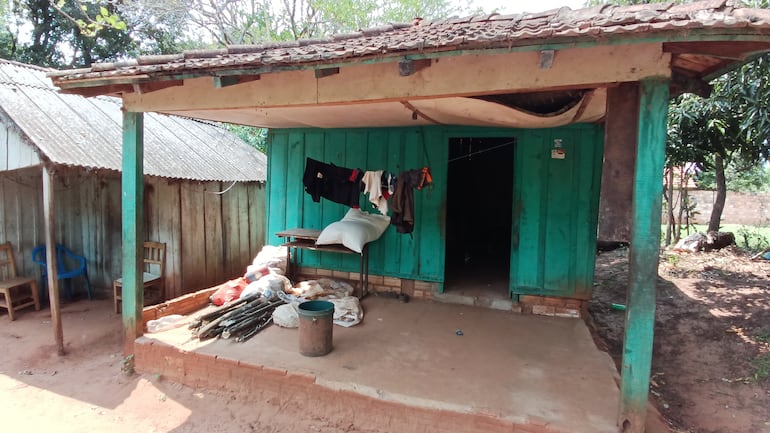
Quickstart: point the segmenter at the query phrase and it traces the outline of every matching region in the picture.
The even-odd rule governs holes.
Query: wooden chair
[[[166,247],[165,243],[153,242],[144,242],[143,276],[144,306],[159,303],[165,301],[165,263]],[[113,281],[114,302],[116,314],[121,312],[122,290],[122,278]]]
[[[34,305],[36,310],[40,310],[40,306],[38,286],[35,278],[17,277],[16,265],[12,246],[10,241],[0,245],[0,293],[3,297],[0,301],[0,307],[7,309],[11,321],[14,321],[14,312],[19,309]],[[26,288],[30,293],[24,293]]]

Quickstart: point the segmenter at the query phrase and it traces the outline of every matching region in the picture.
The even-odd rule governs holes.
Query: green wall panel
[[[600,128],[584,126],[554,129],[521,134],[516,151],[515,162],[514,215],[519,215],[518,222],[514,216],[514,233],[512,237],[511,294],[532,294],[589,298],[593,279],[599,191],[601,174],[602,136]],[[551,158],[556,139],[561,139],[561,148],[565,153],[565,159]]]
[[[302,180],[306,157],[350,168],[399,172],[429,165],[434,179],[432,187],[414,191],[416,223],[413,236],[400,234],[390,226],[381,239],[370,245],[370,272],[375,274],[443,282],[445,259],[445,225],[448,140],[453,137],[517,137],[514,168],[513,224],[511,266],[511,293],[536,293],[567,296],[589,292],[593,273],[601,157],[602,130],[599,126],[577,125],[552,130],[520,130],[493,128],[449,127],[351,129],[309,129],[271,130],[268,149],[269,163],[268,195],[269,209],[267,238],[274,245],[280,241],[274,234],[280,230],[297,227],[320,229],[344,216],[347,207],[323,199],[316,204],[304,190]],[[358,262],[355,256],[313,252],[302,249],[299,258],[301,265],[358,272]],[[554,138],[561,138],[568,158],[562,160],[550,159]],[[366,196],[361,195],[361,203],[363,210],[374,211]]]

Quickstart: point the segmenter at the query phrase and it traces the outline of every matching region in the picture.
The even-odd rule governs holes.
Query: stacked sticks
[[[272,323],[272,314],[276,307],[284,303],[282,300],[271,301],[261,296],[257,295],[230,302],[212,311],[196,317],[188,327],[193,331],[193,336],[202,340],[218,337],[225,339],[233,339],[237,342],[245,341],[252,337]]]

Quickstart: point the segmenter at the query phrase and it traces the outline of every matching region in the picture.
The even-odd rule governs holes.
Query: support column
[[[57,352],[60,356],[65,354],[63,339],[63,333],[61,316],[60,297],[58,286],[58,272],[55,235],[54,200],[53,175],[47,166],[43,164],[42,173],[43,197],[44,225],[45,229],[47,287],[48,287],[51,316],[55,342],[57,347]]]
[[[627,82],[607,89],[607,113],[605,119],[605,135],[599,215],[598,240],[608,242],[629,242],[631,237],[632,207],[633,186],[638,134],[639,104],[639,82]]]
[[[629,262],[630,270],[630,287],[627,300],[626,323],[621,372],[619,423],[620,431],[624,433],[644,433],[645,427],[653,344],[655,309],[655,291],[659,258],[663,183],[663,169],[665,157],[666,126],[669,94],[668,79],[649,79],[641,82],[638,138],[633,196],[633,216]]]
[[[143,250],[143,196],[144,192],[143,171],[143,113],[129,112],[123,110],[122,194],[122,313],[124,336],[124,355],[134,354],[134,342],[143,332],[142,316],[143,300],[142,262]]]

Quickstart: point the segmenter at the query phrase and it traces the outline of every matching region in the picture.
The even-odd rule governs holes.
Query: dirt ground
[[[73,302],[62,307],[67,355],[60,358],[55,354],[49,311],[23,310],[12,323],[5,313],[0,313],[0,414],[4,431],[54,431],[58,432],[109,431],[113,433],[154,432],[362,432],[377,433],[381,430],[363,430],[342,420],[307,416],[300,411],[289,411],[275,402],[255,400],[241,394],[193,389],[149,375],[128,376],[121,372],[121,320],[112,311],[111,300]],[[661,260],[656,319],[656,335],[653,365],[652,396],[655,405],[676,431],[696,433],[770,433],[770,379],[760,377],[770,366],[770,262],[750,262],[742,252],[734,250],[709,253],[691,254],[665,253]],[[610,305],[624,303],[628,276],[627,249],[600,254],[597,260],[595,296],[589,308],[597,333],[617,362],[620,358],[624,312]]]
[[[770,262],[749,261],[750,255],[735,248],[706,253],[680,253],[669,251],[662,253],[659,271],[651,387],[652,401],[675,431],[698,433],[755,433],[770,432],[770,380],[767,376],[770,365]],[[597,332],[618,364],[622,350],[625,312],[611,307],[613,303],[625,305],[628,276],[628,249],[621,249],[600,254],[597,260],[594,297],[589,308]]]
[[[255,400],[241,394],[194,389],[163,380],[151,375],[125,375],[121,370],[121,320],[112,310],[112,300],[82,301],[63,306],[63,325],[67,355],[60,358],[56,354],[48,309],[38,312],[28,309],[19,312],[17,320],[11,323],[3,312],[0,319],[0,431],[12,431],[73,433],[82,431],[121,433],[152,432],[230,432],[234,433],[263,432],[381,433],[375,430],[360,430],[342,420],[305,416],[301,411],[289,410],[275,402]]]

